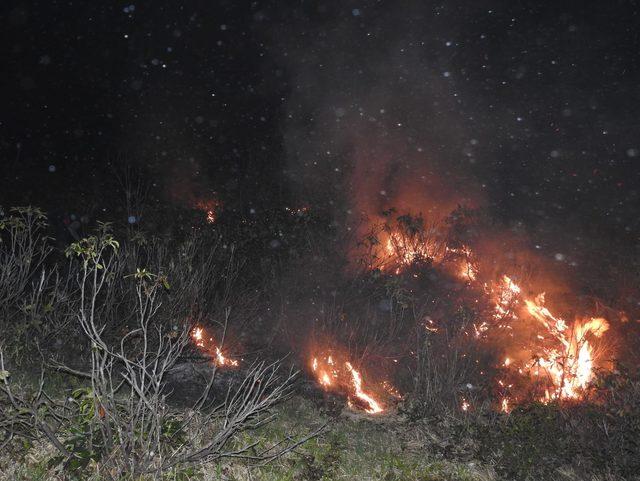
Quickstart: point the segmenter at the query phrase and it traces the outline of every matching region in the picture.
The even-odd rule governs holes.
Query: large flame
[[[545,399],[569,398],[576,399],[592,380],[594,375],[593,370],[594,356],[593,347],[590,343],[588,337],[600,338],[609,328],[609,323],[603,318],[577,319],[570,328],[562,318],[554,316],[544,305],[544,295],[542,294],[533,301],[525,300],[526,307],[531,316],[542,324],[547,332],[557,341],[558,348],[545,349],[546,356],[534,362],[533,367],[537,365],[544,370],[551,378],[555,387],[554,391],[545,393]]]
[[[498,321],[497,327],[504,327],[505,323],[520,318],[525,323],[527,318],[537,321],[534,325],[528,325],[535,333],[533,344],[525,347],[531,352],[531,359],[523,362],[514,362],[510,357],[506,357],[502,366],[506,370],[516,370],[521,374],[529,373],[530,377],[538,383],[546,384],[544,394],[539,400],[545,402],[556,399],[579,399],[594,377],[594,349],[588,338],[600,338],[609,327],[608,320],[601,318],[577,319],[570,325],[561,317],[553,314],[545,304],[545,294],[541,294],[532,299],[522,298],[522,289],[509,277],[505,275],[493,290],[496,295],[494,319]],[[511,399],[504,397],[501,402],[501,410],[508,412]],[[524,303],[524,310],[519,317],[516,311],[522,299]],[[497,381],[503,388],[512,386],[505,386],[503,380]],[[487,325],[485,332],[492,326]]]

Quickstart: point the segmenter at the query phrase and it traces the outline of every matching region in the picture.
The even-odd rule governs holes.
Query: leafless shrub
[[[24,293],[31,280],[40,270],[52,249],[47,245],[45,232],[46,226],[46,218],[43,212],[38,209],[30,207],[15,207],[10,210],[10,215],[0,219],[0,306],[9,306],[14,304]]]
[[[118,183],[123,199],[127,218],[133,220],[129,225],[133,225],[139,222],[143,218],[147,205],[148,196],[151,184],[146,178],[138,167],[134,166],[132,162],[125,156],[120,156],[115,159],[116,166],[113,170],[114,176]]]
[[[46,235],[47,221],[43,211],[32,207],[18,207],[10,209],[10,215],[0,219],[0,324],[6,349],[10,351],[14,360],[18,361],[26,357],[28,343],[33,348],[39,339],[53,340],[69,324],[74,307],[70,271],[62,270],[50,260],[52,251]]]
[[[285,439],[275,445],[261,449],[256,441],[242,442],[238,434],[259,428],[274,419],[272,409],[290,396],[294,372],[280,376],[280,363],[258,363],[249,368],[239,387],[222,398],[212,391],[218,368],[213,363],[209,379],[200,397],[187,412],[175,411],[168,403],[167,377],[188,344],[190,327],[186,322],[167,332],[156,319],[162,311],[164,292],[170,288],[167,277],[139,268],[125,280],[134,286],[134,327],[116,341],[108,339],[104,314],[111,311],[100,308],[103,291],[112,281],[113,269],[119,265],[118,253],[119,245],[104,227],[97,235],[83,239],[70,247],[67,254],[78,257],[80,265],[77,274],[79,296],[77,321],[85,338],[90,345],[90,364],[85,370],[57,364],[59,370],[88,380],[88,388],[76,391],[68,401],[59,403],[45,393],[42,380],[34,396],[25,396],[15,392],[3,356],[0,351],[0,426],[3,430],[2,441],[5,445],[15,437],[45,437],[56,449],[65,465],[78,468],[94,462],[103,476],[114,479],[122,475],[151,475],[157,477],[170,468],[224,458],[243,458],[256,463],[268,462],[290,451],[316,433],[297,441]]]

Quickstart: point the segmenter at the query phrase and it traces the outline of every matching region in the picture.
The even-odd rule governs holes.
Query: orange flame
[[[581,390],[584,390],[593,378],[593,348],[586,336],[600,337],[610,328],[607,320],[603,318],[592,318],[588,320],[576,320],[570,330],[562,318],[556,317],[544,305],[544,293],[535,299],[535,301],[525,300],[526,307],[531,316],[542,324],[546,329],[560,344],[560,348],[546,350],[547,356],[538,360],[535,364],[546,372],[551,378],[555,387],[555,392],[545,392],[545,400],[560,398],[578,398]]]
[[[478,267],[473,258],[473,254],[471,250],[468,246],[464,245],[459,248],[446,247],[446,252],[452,254],[450,261],[454,263],[454,269],[453,274],[461,280],[467,282],[477,281]]]
[[[311,363],[312,371],[316,377],[318,383],[326,390],[330,389],[347,392],[348,403],[350,407],[356,405],[362,408],[366,412],[370,414],[376,414],[384,411],[382,405],[370,394],[366,393],[363,389],[363,382],[361,373],[355,369],[349,361],[337,364],[331,355],[330,355],[319,361],[317,357],[313,357]],[[392,389],[387,382],[388,387],[385,389]]]
[[[239,364],[238,360],[230,359],[224,355],[220,346],[216,345],[212,337],[206,338],[206,333],[202,327],[195,327],[191,333],[191,337],[197,347],[206,352],[209,356],[213,358],[216,365],[230,367],[237,367]]]
[[[351,374],[352,378],[353,385],[355,392],[355,396],[365,403],[369,406],[366,411],[371,414],[382,412],[383,410],[377,401],[376,401],[362,390],[362,379],[360,373],[354,369],[350,363],[346,361],[345,366]]]
[[[513,309],[518,302],[521,289],[510,277],[503,275],[500,283],[497,289],[498,296],[495,307],[494,319],[499,320],[514,316]]]
[[[195,208],[205,213],[205,221],[210,224],[212,224],[216,222],[218,218],[218,214],[222,207],[222,203],[220,200],[213,198],[209,199],[202,199],[195,202]]]

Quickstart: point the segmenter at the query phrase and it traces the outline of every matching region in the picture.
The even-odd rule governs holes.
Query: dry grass
[[[197,469],[167,472],[163,479],[172,480],[230,481],[235,480],[276,481],[367,480],[404,481],[491,481],[496,479],[490,468],[477,461],[470,460],[462,462],[438,458],[425,451],[424,443],[417,442],[425,426],[408,426],[398,414],[379,418],[344,413],[333,420],[325,433],[300,447],[296,451],[265,466],[252,468],[242,461],[230,460],[204,465]],[[296,436],[307,432],[310,427],[319,426],[329,419],[307,399],[296,398],[280,408],[279,420],[253,437],[266,445],[287,435]],[[6,469],[0,477],[1,481],[27,481],[63,479],[59,473],[46,467],[47,460],[53,452],[45,445],[38,444],[26,449],[19,458],[8,459],[7,455],[2,456],[1,466]],[[104,481],[94,477],[93,481]]]

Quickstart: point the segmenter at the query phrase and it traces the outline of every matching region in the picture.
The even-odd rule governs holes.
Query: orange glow
[[[214,198],[209,199],[203,199],[196,201],[194,207],[200,211],[204,212],[205,216],[205,221],[210,224],[214,224],[218,218],[218,214],[222,207],[222,202]]]
[[[445,244],[438,238],[439,234],[434,227],[428,228],[422,225],[422,219],[417,217],[416,222],[420,227],[410,228],[398,226],[392,229],[387,226],[384,231],[380,234],[383,238],[377,253],[382,262],[381,269],[398,274],[412,265],[422,263],[439,263],[444,259],[445,249]]]
[[[474,261],[474,257],[471,249],[467,246],[463,245],[462,247],[456,248],[446,247],[446,252],[449,254],[454,265],[454,269],[453,274],[459,279],[466,282],[477,281],[478,269],[477,265]]]
[[[496,287],[497,295],[497,299],[495,305],[494,319],[499,320],[503,320],[509,317],[514,317],[513,310],[519,301],[519,296],[521,292],[521,288],[516,284],[513,281],[510,277],[503,275],[500,284]]]

